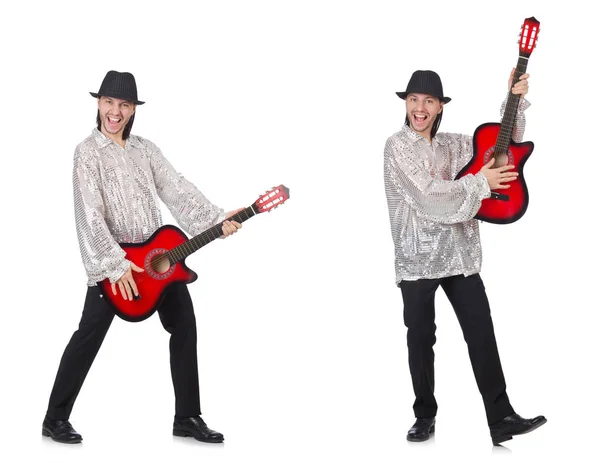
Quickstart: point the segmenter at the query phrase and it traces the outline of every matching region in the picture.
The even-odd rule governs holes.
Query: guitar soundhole
[[[495,168],[504,166],[509,164],[514,165],[514,157],[511,151],[509,149],[508,153],[500,153],[494,156],[495,160],[493,167]],[[484,163],[487,164],[490,160],[495,150],[495,147],[490,147],[486,152],[484,156]]]
[[[167,257],[163,255],[159,255],[154,257],[151,261],[150,265],[153,270],[157,273],[161,274],[165,273],[170,269],[170,265],[169,261]]]
[[[144,264],[145,270],[152,278],[162,280],[167,278],[175,271],[175,265],[171,265],[170,261],[166,254],[169,251],[165,249],[153,249],[146,257]]]

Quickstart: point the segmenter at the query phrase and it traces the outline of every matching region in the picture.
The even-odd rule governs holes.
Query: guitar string
[[[503,120],[510,120],[510,124],[506,125],[507,124],[502,125],[494,149],[492,156],[495,158],[503,153],[508,154],[510,142],[512,139],[512,133],[514,126],[514,121],[519,104],[520,96],[511,93],[506,106]],[[520,57],[517,64],[513,81],[511,88],[517,83],[521,75],[525,73],[527,66],[527,60],[523,60],[523,57]]]

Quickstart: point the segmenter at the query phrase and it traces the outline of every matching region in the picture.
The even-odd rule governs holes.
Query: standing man
[[[532,431],[547,421],[543,416],[527,420],[515,413],[509,401],[496,343],[489,305],[483,283],[480,277],[481,251],[478,223],[474,218],[484,199],[490,197],[491,190],[508,189],[517,176],[512,165],[493,168],[493,159],[476,174],[453,180],[473,155],[472,136],[437,132],[442,117],[443,107],[452,100],[444,95],[440,77],[434,71],[415,71],[404,91],[396,94],[406,102],[406,118],[404,127],[388,139],[384,153],[384,180],[395,250],[396,282],[402,292],[411,377],[416,398],[413,406],[416,422],[406,435],[409,441],[426,441],[434,431],[437,405],[434,395],[435,293],[440,285],[454,308],[466,341],[476,381],[482,397],[493,443],[498,444],[518,435]],[[509,91],[521,96],[513,138],[517,142],[522,140],[525,126],[524,111],[530,104],[523,98],[528,91],[528,74],[524,74],[512,88],[513,70],[509,82]]]
[[[81,387],[114,317],[114,312],[103,299],[97,283],[109,278],[113,293],[130,300],[139,294],[132,273],[145,271],[125,258],[125,253],[118,243],[144,242],[162,225],[159,198],[165,203],[181,227],[190,235],[195,235],[233,215],[241,209],[226,214],[206,199],[196,187],[176,172],[157,146],[148,140],[130,133],[137,107],[145,103],[138,100],[135,77],[127,72],[108,71],[97,93],[90,93],[97,101],[97,128],[75,149],[73,179],[76,225],[82,258],[88,277],[88,287],[79,329],[75,331],[62,356],[42,427],[42,434],[62,443],[80,443],[82,439],[69,422],[71,411]],[[170,286],[158,310],[161,323],[170,336],[170,363],[175,396],[175,413],[173,434],[177,436],[191,436],[200,441],[214,443],[223,442],[223,435],[208,428],[201,417],[198,379],[196,322],[191,298],[185,283]],[[222,227],[224,237],[236,232],[242,224],[225,220]]]

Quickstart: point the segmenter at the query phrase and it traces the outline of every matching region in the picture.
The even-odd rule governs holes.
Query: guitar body
[[[125,258],[144,269],[143,273],[132,272],[140,297],[131,301],[123,299],[120,291],[117,286],[117,295],[113,294],[110,281],[106,279],[98,284],[105,299],[112,307],[120,318],[133,322],[141,321],[151,316],[157,309],[161,302],[168,287],[176,283],[191,283],[197,279],[197,274],[187,267],[184,260],[171,264],[165,258],[165,268],[154,269],[151,264],[169,251],[180,245],[185,244],[188,240],[187,236],[177,227],[170,225],[165,225],[157,230],[149,239],[142,243],[129,243],[120,245],[126,253]]]
[[[506,163],[513,165],[519,174],[518,178],[510,183],[510,188],[498,191],[508,196],[508,200],[484,199],[481,206],[475,218],[488,222],[498,224],[506,224],[514,222],[524,215],[528,207],[529,197],[524,177],[524,166],[532,152],[534,146],[533,142],[515,143],[511,141],[508,146]],[[484,165],[489,162],[495,150],[495,146],[500,132],[501,123],[487,123],[479,126],[476,130],[473,137],[473,157],[469,162],[459,173],[456,178],[460,178],[468,174],[477,174]]]
[[[170,225],[161,226],[146,242],[119,244],[126,253],[125,258],[144,270],[144,272],[131,272],[140,295],[132,300],[124,299],[118,286],[116,295],[113,294],[110,281],[106,279],[98,283],[103,296],[119,317],[127,321],[134,322],[145,320],[157,310],[169,286],[179,283],[190,284],[199,277],[185,265],[185,258],[205,245],[223,235],[222,221],[190,239],[177,227]],[[289,189],[282,184],[264,193],[250,206],[230,216],[227,220],[241,223],[257,214],[271,211],[289,199]]]

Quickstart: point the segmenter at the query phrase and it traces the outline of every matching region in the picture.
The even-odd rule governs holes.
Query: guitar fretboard
[[[501,126],[494,150],[494,157],[507,153],[512,139],[512,136],[520,99],[520,95],[516,95],[510,92],[503,117],[501,122]],[[516,67],[511,88],[518,82],[520,77],[526,72],[528,60],[527,57],[520,56]]]
[[[166,254],[171,264],[178,262],[184,259],[194,252],[198,250],[202,247],[223,235],[222,226],[223,222],[220,222],[201,233],[184,243],[167,252]],[[256,215],[252,205],[243,210],[226,219],[226,220],[240,223]]]

